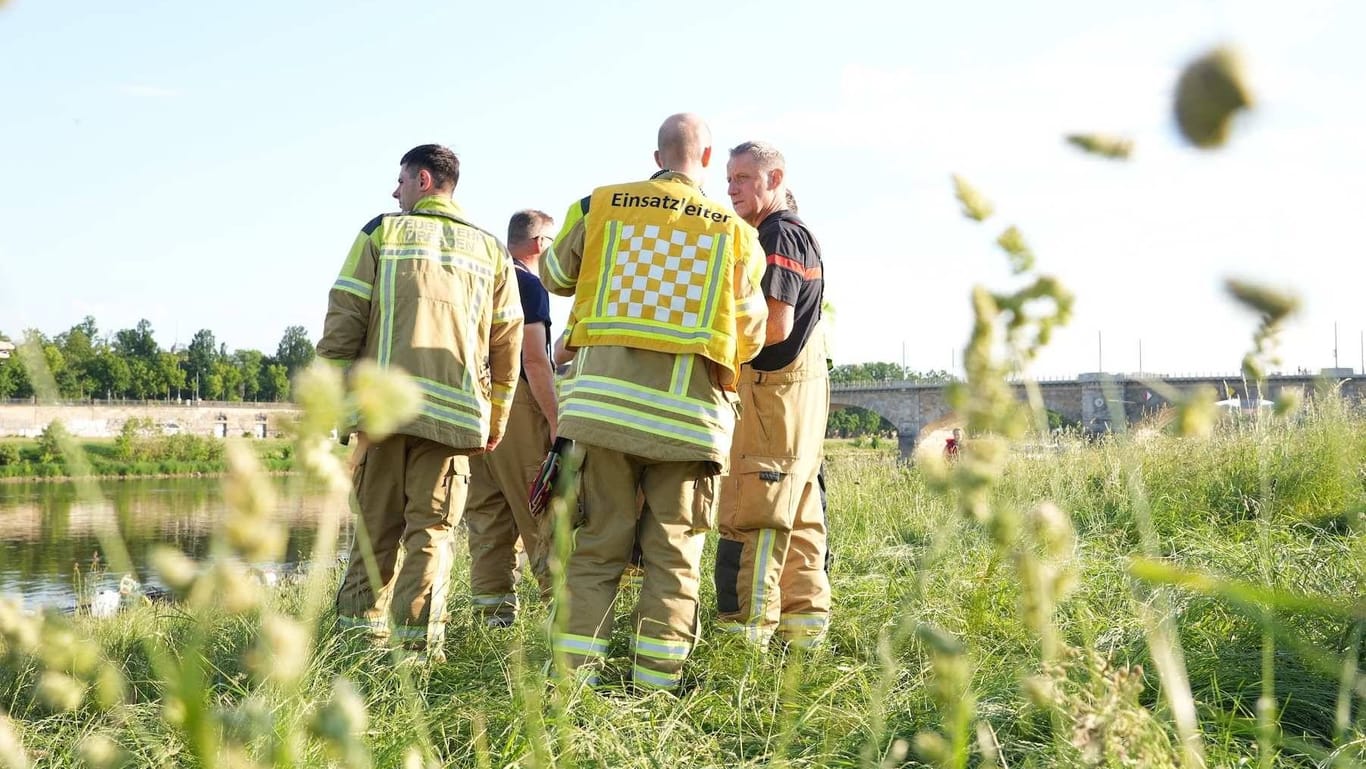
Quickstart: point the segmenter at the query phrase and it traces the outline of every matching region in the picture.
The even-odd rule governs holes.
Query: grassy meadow
[[[990,493],[990,505],[1054,527],[1021,525],[1014,536],[1034,548],[1002,548],[1000,535],[960,510],[959,490],[931,463],[903,467],[889,451],[832,443],[827,451],[835,607],[828,645],[809,654],[774,647],[764,656],[711,630],[712,590],[704,581],[703,638],[690,661],[682,695],[629,691],[626,625],[633,590],[624,590],[606,685],[595,691],[545,677],[547,612],[524,580],[524,614],[512,630],[488,630],[472,620],[466,591],[467,559],[458,559],[445,662],[417,664],[349,643],[330,631],[335,570],[316,569],[310,581],[269,592],[232,579],[228,569],[210,565],[180,603],[140,607],[109,620],[23,617],[1,609],[0,766],[526,766],[695,767],[1068,766],[1359,766],[1366,762],[1366,679],[1359,674],[1366,580],[1365,421],[1335,400],[1311,404],[1295,418],[1218,427],[1203,439],[1140,432],[1091,443],[1063,437],[1054,451],[1011,454]],[[1180,712],[1192,706],[1197,731],[1183,739]],[[1172,656],[1183,661],[1177,679],[1166,678]]]

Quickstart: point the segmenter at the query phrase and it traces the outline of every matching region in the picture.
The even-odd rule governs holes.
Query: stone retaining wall
[[[291,419],[298,413],[294,404],[208,404],[200,402],[183,405],[149,403],[56,405],[0,404],[0,436],[18,436],[35,437],[54,420],[61,420],[71,433],[81,437],[112,437],[119,433],[125,421],[131,418],[148,418],[165,434],[185,433],[205,436],[234,437],[245,435],[256,437],[277,437],[284,421]]]

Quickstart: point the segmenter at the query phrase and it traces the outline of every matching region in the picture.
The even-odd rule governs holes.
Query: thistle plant
[[[996,551],[1013,566],[1021,591],[1021,620],[1041,640],[1038,653],[1043,663],[1056,659],[1061,645],[1054,627],[1054,611],[1073,581],[1070,562],[1074,539],[1070,518],[1053,503],[1041,503],[1027,515],[995,494],[1009,458],[1011,442],[1023,437],[1030,423],[1028,407],[1017,400],[1006,377],[1020,373],[1050,341],[1053,330],[1069,321],[1074,298],[1056,278],[1034,273],[1036,259],[1017,226],[1009,226],[995,241],[1009,259],[1012,274],[1025,282],[1015,290],[993,291],[978,285],[972,290],[973,324],[964,357],[966,380],[951,386],[947,397],[972,436],[970,448],[950,467],[935,452],[923,451],[918,455],[933,485],[957,498],[961,512],[987,529]],[[979,735],[987,725],[975,723],[968,650],[942,631],[922,626],[916,635],[929,651],[935,696],[942,718],[941,731],[922,731],[915,740],[916,752],[925,760],[944,769],[968,766],[974,735],[983,761],[995,761],[995,742]],[[991,216],[993,206],[963,178],[954,176],[955,192],[968,218],[981,223]]]

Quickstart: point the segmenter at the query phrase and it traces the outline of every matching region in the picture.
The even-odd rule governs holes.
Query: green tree
[[[160,369],[159,354],[149,362],[141,358],[132,358],[127,361],[130,374],[128,394],[135,398],[144,399],[160,394],[164,389]]]
[[[302,326],[294,325],[287,328],[277,348],[275,360],[286,368],[288,376],[292,379],[298,371],[310,364],[316,355],[315,347],[308,337],[306,329]]]
[[[116,332],[114,346],[115,350],[127,358],[136,358],[148,363],[154,361],[160,349],[155,340],[150,322],[142,318],[134,329],[124,329]]]
[[[84,320],[67,331],[56,336],[53,341],[60,349],[66,364],[61,373],[56,375],[57,385],[63,397],[85,399],[95,390],[91,369],[96,352],[97,342],[97,329],[93,316],[87,316]]]
[[[0,359],[0,399],[21,398],[31,397],[32,389],[27,372],[17,354],[7,359]],[[13,340],[6,334],[0,332],[0,339],[15,344]]]
[[[233,362],[240,375],[239,393],[242,400],[257,400],[261,398],[262,385],[261,380],[265,357],[259,350],[236,350],[233,355]]]
[[[187,349],[186,366],[186,385],[195,388],[195,397],[201,397],[207,379],[212,372],[214,363],[218,358],[217,342],[213,333],[207,329],[200,329],[194,336]]]
[[[186,371],[182,364],[182,358],[179,354],[170,352],[162,352],[159,356],[158,372],[163,386],[165,396],[169,400],[173,391],[179,394],[186,384]]]
[[[261,399],[277,402],[289,400],[291,393],[291,382],[286,368],[279,363],[269,362],[263,368],[261,374]]]
[[[217,392],[214,397],[218,399],[230,401],[241,401],[242,372],[231,360],[220,358],[215,361],[210,379],[216,384]]]
[[[94,391],[96,395],[108,398],[125,397],[128,393],[132,380],[132,374],[128,362],[114,351],[106,349],[99,352],[92,361],[91,375],[95,385]]]

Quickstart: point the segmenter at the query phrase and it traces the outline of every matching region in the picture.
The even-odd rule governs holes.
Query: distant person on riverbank
[[[471,484],[465,517],[471,558],[470,589],[473,606],[489,627],[509,627],[515,619],[519,603],[516,591],[518,538],[526,555],[538,552],[538,521],[530,515],[528,488],[551,446],[557,427],[557,400],[550,352],[551,326],[549,296],[538,276],[540,257],[554,239],[553,218],[538,210],[527,210],[514,213],[508,227],[507,245],[514,262],[524,320],[520,380],[513,399],[505,437],[495,451],[471,458]],[[549,575],[541,570],[536,574],[543,596],[550,591]]]
[[[950,437],[946,439],[943,452],[945,460],[951,463],[957,461],[963,446],[961,428],[953,428],[952,432]]]
[[[423,144],[403,156],[395,192],[402,213],[381,215],[363,226],[332,288],[318,357],[345,368],[362,358],[412,374],[424,392],[420,415],[383,440],[369,441],[363,424],[345,426],[342,434],[359,433],[354,479],[358,519],[348,567],[335,600],[339,626],[364,632],[374,641],[389,635],[406,649],[441,659],[453,550],[453,527],[464,511],[469,482],[469,455],[494,449],[502,439],[517,378],[523,326],[512,259],[496,237],[470,223],[452,196],[459,177],[459,159],[448,148]],[[400,546],[404,552],[402,567],[395,570]]]

